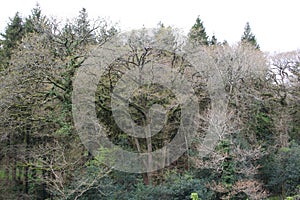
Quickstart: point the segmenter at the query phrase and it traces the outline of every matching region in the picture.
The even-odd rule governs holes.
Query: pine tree
[[[244,32],[241,38],[241,42],[244,43],[248,43],[252,45],[257,49],[259,49],[259,45],[258,45],[254,34],[252,33],[251,28],[249,22],[247,22],[244,29]]]
[[[25,19],[25,25],[24,23],[25,29],[25,33],[34,33],[32,32],[38,33],[42,33],[46,30],[45,29],[47,23],[47,19],[46,16],[42,15],[42,11],[38,3],[35,8],[32,9],[32,13]]]
[[[218,42],[216,36],[215,37],[214,33],[210,41],[209,42],[210,45],[218,45]]]
[[[10,24],[9,22],[4,33],[0,35],[4,38],[0,41],[0,69],[2,69],[6,67],[7,66],[13,50],[21,40],[24,34],[24,30],[23,21],[18,12],[17,12],[14,17],[15,18],[10,19]]]
[[[208,37],[206,33],[206,31],[204,27],[203,23],[199,17],[199,15],[196,20],[196,22],[192,27],[188,35],[189,40],[196,46],[199,45],[207,45],[209,44]]]
[[[82,8],[79,13],[79,15],[76,20],[75,25],[73,28],[74,30],[75,36],[80,40],[84,40],[85,42],[85,44],[93,41],[95,38],[92,32],[93,32],[93,27],[91,27],[90,22],[90,21],[88,18],[88,13],[86,9],[84,8]]]

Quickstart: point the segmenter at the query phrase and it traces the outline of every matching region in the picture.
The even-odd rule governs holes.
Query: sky
[[[179,29],[186,34],[193,25],[198,15],[203,22],[209,36],[215,35],[219,41],[227,40],[231,44],[238,42],[242,35],[246,22],[249,22],[253,32],[262,50],[271,53],[289,51],[300,49],[300,1],[298,0],[187,0],[183,1],[173,0],[71,0],[6,0],[5,3],[1,3],[0,12],[0,31],[3,32],[10,18],[14,16],[17,11],[24,17],[28,16],[38,2],[43,13],[48,16],[52,16],[57,18],[62,21],[67,18],[73,18],[77,16],[79,12],[83,7],[87,9],[90,18],[104,17],[119,24],[122,30],[138,29],[143,27],[150,28],[156,27],[160,21],[165,25],[169,25]]]

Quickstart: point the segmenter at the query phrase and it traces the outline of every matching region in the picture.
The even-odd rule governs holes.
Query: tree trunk
[[[16,165],[17,161],[16,163],[16,158],[14,158],[12,164],[13,162],[12,171],[12,179],[15,184],[17,184],[17,169]]]
[[[24,169],[24,193],[27,194],[29,193],[29,186],[28,173],[28,169],[29,171],[28,166],[25,166]]]
[[[25,146],[25,159],[24,176],[24,193],[27,194],[29,193],[29,168],[27,164],[29,163],[29,143],[30,137],[29,139],[30,135],[30,127],[26,127],[25,134],[24,142]]]
[[[151,168],[153,167],[152,164],[153,166],[152,151],[152,142],[151,137],[152,136],[146,138],[147,145],[148,159],[147,167],[148,166],[147,170],[153,169]],[[152,184],[152,173],[148,171],[147,171],[147,175],[148,185],[151,184]]]

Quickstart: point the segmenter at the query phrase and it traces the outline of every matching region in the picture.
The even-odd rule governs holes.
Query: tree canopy
[[[244,30],[243,34],[241,38],[241,42],[248,43],[252,45],[257,49],[259,49],[259,45],[258,44],[255,36],[252,32],[249,22],[247,22],[244,28]]]
[[[175,27],[167,26],[160,22],[156,28],[135,30],[122,34],[118,26],[102,18],[91,20],[84,7],[75,18],[60,22],[43,14],[42,9],[37,5],[28,17],[23,17],[17,12],[1,35],[0,52],[0,199],[62,199],[66,200],[77,199],[191,199],[191,193],[194,199],[272,199],[299,198],[300,174],[299,166],[300,144],[299,128],[300,116],[300,50],[270,55],[260,51],[255,36],[247,22],[240,42],[236,44],[220,43],[215,35],[209,36],[199,16],[186,37]],[[116,164],[120,159],[129,164],[122,154],[114,154],[118,149],[108,147],[98,142],[104,137],[121,149],[141,156],[148,155],[141,166],[164,166],[159,169],[134,173],[116,170]],[[75,106],[78,89],[86,95],[91,93],[84,81],[78,81],[79,72],[86,76],[87,84],[97,79],[92,97],[86,96],[79,100],[88,108],[91,101],[93,105],[90,113]],[[180,145],[171,148],[170,144],[181,132]],[[185,152],[176,159],[172,161],[172,150]],[[161,151],[162,159],[156,159],[147,153]],[[85,132],[89,137],[84,138],[79,134],[78,123]],[[140,130],[146,130],[144,137],[134,137]],[[186,102],[197,106],[193,109],[187,110]],[[216,143],[212,146],[205,145],[216,138]],[[102,131],[99,135],[92,135],[93,131]],[[193,96],[184,96],[192,90]],[[74,112],[80,113],[77,121]],[[181,87],[181,94],[175,87]],[[116,47],[122,52],[119,56]],[[215,138],[206,138],[207,134]],[[193,137],[188,137],[193,130]],[[157,77],[160,82],[154,82]],[[195,111],[195,116],[189,115]],[[126,85],[126,81],[133,84]]]

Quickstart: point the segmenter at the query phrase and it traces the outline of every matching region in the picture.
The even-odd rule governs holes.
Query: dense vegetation
[[[165,26],[161,23],[153,30],[144,29],[133,31],[125,37],[120,37],[120,28],[102,19],[90,20],[85,9],[81,10],[78,17],[63,24],[44,16],[38,5],[27,18],[23,18],[17,13],[10,21],[1,36],[0,45],[0,171],[0,199],[146,199],[191,199],[191,193],[197,193],[200,199],[300,199],[300,51],[295,51],[270,55],[261,51],[248,22],[245,27],[239,43],[230,46],[226,41],[219,42],[215,35],[209,37],[199,16],[186,38],[181,37],[175,28]],[[197,123],[200,127],[186,152],[177,160],[160,170],[140,174],[121,172],[105,164],[102,156],[95,156],[84,147],[76,131],[72,115],[72,100],[73,82],[79,68],[83,68],[95,48],[99,48],[110,42],[121,42],[128,52],[106,67],[97,88],[95,101],[98,120],[106,129],[106,135],[115,144],[129,151],[138,152],[151,152],[162,147],[173,139],[180,125],[181,108],[172,91],[155,84],[143,86],[132,95],[129,109],[133,121],[142,126],[147,125],[146,110],[155,104],[162,104],[168,110],[166,124],[159,133],[151,138],[133,138],[120,129],[114,119],[111,106],[111,94],[121,76],[134,67],[143,67],[150,62],[161,62],[169,64],[172,68],[189,77],[198,99],[200,118]],[[216,86],[207,84],[213,67],[217,68],[221,73],[228,103],[226,115],[212,113],[210,95],[208,89]],[[201,141],[207,130],[211,119],[218,116],[222,122],[215,131],[220,140],[212,152],[203,157],[199,155],[203,148]],[[190,48],[198,52],[201,69],[191,75],[190,69],[193,64],[189,62],[186,49]],[[168,51],[154,47],[158,43],[166,44]]]

